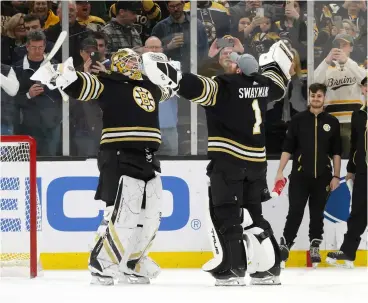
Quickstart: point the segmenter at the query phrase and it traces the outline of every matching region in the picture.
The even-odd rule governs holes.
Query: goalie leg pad
[[[126,176],[122,176],[119,182],[118,191],[113,208],[108,209],[108,215],[104,219],[99,228],[99,234],[97,236],[97,241],[91,253],[89,262],[91,271],[105,276],[117,276],[119,273],[119,265],[125,265],[129,257],[129,252],[132,245],[132,237],[138,224],[141,211],[142,204],[145,185],[144,181]]]
[[[241,225],[242,217],[242,213],[238,202],[228,203],[221,199],[217,200],[214,196],[216,191],[211,190],[213,183],[209,189],[209,199],[210,209],[207,221],[209,227],[208,231],[209,231],[214,258],[203,265],[202,269],[211,273],[217,277],[219,273],[226,273],[232,270],[241,270],[236,274],[239,276],[244,276],[246,267],[246,262],[245,249],[242,240],[243,229]]]
[[[144,204],[142,207],[142,211],[136,233],[134,234],[135,246],[129,257],[128,266],[129,270],[125,273],[144,276],[150,278],[155,278],[160,272],[159,266],[147,256],[149,250],[154,240],[160,224],[162,205],[162,183],[160,175],[147,182],[146,187]]]
[[[262,272],[266,271],[273,267],[277,260],[276,254],[273,242],[277,241],[274,238],[272,229],[269,223],[265,219],[257,220],[253,221],[247,209],[244,209],[244,219],[243,223],[244,231],[243,238],[245,247],[247,251],[248,267],[248,273]]]

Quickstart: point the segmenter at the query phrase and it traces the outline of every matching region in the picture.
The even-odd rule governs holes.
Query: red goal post
[[[36,142],[31,136],[1,136],[0,141],[0,160],[1,165],[0,176],[0,268],[0,276],[21,276],[28,275],[32,278],[36,277],[40,268],[39,263],[39,259],[37,233],[42,230],[41,211],[41,204],[37,194],[36,147]]]

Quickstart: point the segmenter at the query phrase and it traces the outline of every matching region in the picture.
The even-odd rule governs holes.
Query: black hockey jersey
[[[217,76],[212,79],[206,77],[185,73],[180,83],[179,95],[183,96],[191,101],[203,106],[206,110],[208,133],[208,155],[210,159],[225,158],[237,163],[238,165],[245,166],[260,163],[266,164],[265,136],[264,125],[265,116],[267,109],[267,104],[269,101],[281,99],[285,93],[286,84],[283,78],[273,71],[269,70],[260,75],[249,77],[239,74]]]
[[[367,115],[367,106],[365,105],[358,111],[353,112],[351,123],[351,143],[350,154],[347,169],[348,172],[360,174],[367,174],[367,149],[368,141],[367,132],[368,128]]]
[[[119,73],[101,73],[97,75],[81,72],[77,72],[78,79],[65,89],[65,92],[75,99],[82,101],[88,101],[92,99],[98,99],[99,104],[103,114],[103,127],[100,144],[100,149],[116,149],[131,148],[143,150],[147,148],[156,151],[161,143],[161,135],[159,127],[158,112],[158,107],[159,101],[165,100],[170,96],[165,92],[145,78],[142,80],[133,80]]]

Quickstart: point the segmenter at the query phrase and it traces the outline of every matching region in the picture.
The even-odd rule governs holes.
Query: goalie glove
[[[262,54],[259,59],[259,64],[262,71],[263,72],[267,70],[273,70],[280,74],[284,78],[288,80],[291,78],[290,74],[290,70],[293,60],[293,56],[292,52],[288,48],[282,41],[278,41],[272,45],[268,53]]]
[[[145,74],[149,79],[153,83],[157,85],[165,88],[169,88],[176,89],[179,85],[179,83],[182,77],[182,74],[180,70],[180,62],[176,61],[168,61],[166,55],[159,53],[147,52],[142,55],[142,59],[143,69]]]
[[[41,65],[39,69],[34,73],[30,79],[34,81],[39,81],[43,84],[47,86],[50,90],[59,89],[63,90],[72,83],[78,79],[77,75],[73,65],[73,58],[71,57],[61,64],[52,64],[48,62],[43,65]]]

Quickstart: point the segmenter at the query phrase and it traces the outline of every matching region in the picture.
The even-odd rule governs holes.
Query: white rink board
[[[99,211],[103,209],[104,204],[94,200],[94,189],[96,188],[98,172],[96,160],[86,160],[88,161],[58,162],[38,162],[37,173],[39,180],[38,184],[42,200],[42,211],[43,233],[41,251],[50,253],[67,252],[87,252],[90,244],[94,237],[93,231],[84,231],[94,225],[90,222],[97,222]],[[207,179],[205,172],[207,161],[161,161],[164,186],[170,189],[164,192],[163,226],[166,230],[160,231],[153,246],[152,251],[164,252],[199,251],[210,251],[210,246],[205,230],[205,209],[207,193]],[[277,239],[281,236],[288,208],[287,187],[280,197],[269,201],[263,204],[265,218],[269,220],[272,225]],[[322,249],[335,249],[341,244],[346,225],[343,218],[338,224],[325,219],[325,239]],[[330,218],[344,217],[340,213],[346,214],[349,201],[346,184],[342,183],[339,194],[331,196],[331,203],[338,208],[329,213]],[[305,250],[309,248],[308,230],[308,207],[305,214],[294,249],[299,250]],[[275,174],[278,165],[278,161],[268,161],[268,184],[271,191]],[[366,232],[359,248],[368,249]],[[335,202],[335,196],[345,197],[345,207],[340,207],[341,201]],[[345,176],[346,161],[342,161],[342,176]],[[285,177],[291,168],[291,162],[286,169]],[[189,207],[189,219],[184,215]],[[177,205],[173,206],[173,196]],[[185,196],[188,190],[189,199]],[[2,173],[1,177],[5,177]]]

